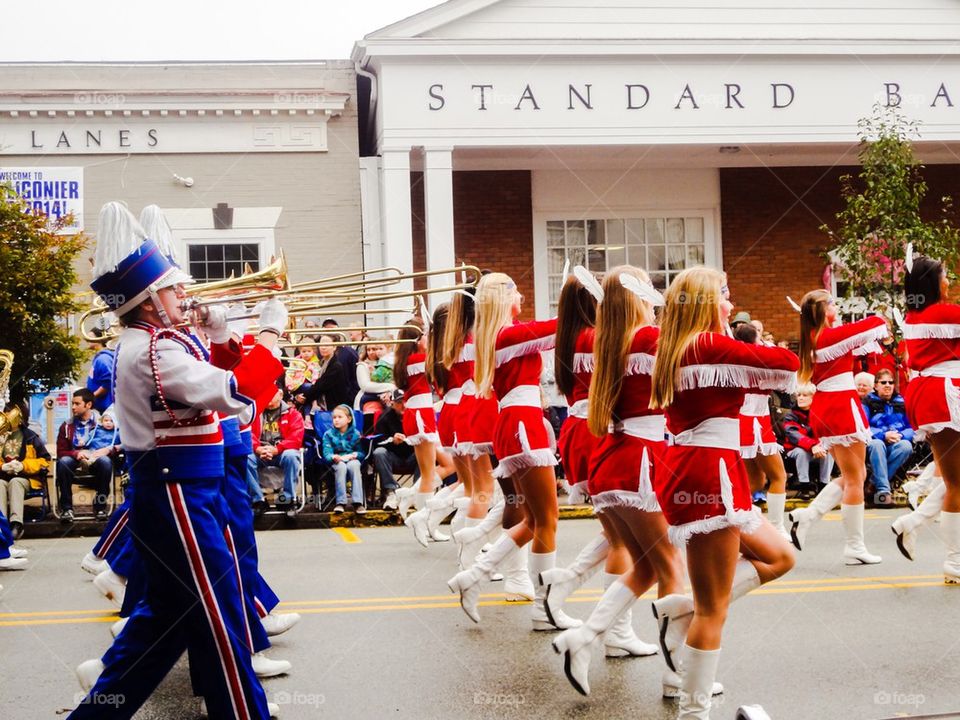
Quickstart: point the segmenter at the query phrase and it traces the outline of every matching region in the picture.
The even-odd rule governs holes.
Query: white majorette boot
[[[458,562],[461,570],[465,569],[471,565],[480,551],[484,543],[485,535],[481,535],[480,538],[469,543],[461,542],[464,530],[470,530],[477,527],[483,522],[484,518],[476,518],[466,517],[464,520],[464,528],[453,533],[453,537],[457,544],[458,554]]]
[[[720,649],[712,650],[701,650],[684,645],[682,654],[684,671],[679,701],[678,719],[686,718],[700,720],[708,720],[712,703],[713,687],[720,656]]]
[[[404,518],[404,524],[412,530],[416,541],[426,549],[429,545],[429,535],[428,518],[429,512],[426,508],[422,508]]]
[[[462,498],[465,486],[461,483],[452,489],[448,486],[443,488],[427,501],[426,506],[428,513],[427,521],[429,537],[436,542],[446,542],[450,540],[450,536],[440,531],[439,528],[442,521],[454,508],[455,501]]]
[[[666,699],[679,698],[683,679],[682,650],[684,646],[688,629],[693,617],[693,599],[689,594],[670,594],[653,602],[653,613],[658,622],[660,644],[666,666],[662,675],[662,696]],[[712,689],[713,696],[724,693],[722,683],[714,682]]]
[[[405,518],[413,504],[416,492],[414,487],[399,487],[394,493],[395,499],[397,504],[396,509],[401,518]]]
[[[95,555],[90,550],[84,557],[81,562],[81,569],[84,571],[93,575],[97,575],[110,568],[106,560]]]
[[[529,562],[529,545],[525,545],[501,564],[504,582],[503,590],[506,602],[522,602],[533,601],[536,595],[534,585],[530,577]]]
[[[108,599],[112,601],[117,607],[122,607],[125,593],[126,578],[121,577],[111,570],[106,570],[95,577],[93,581],[94,586]]]
[[[881,557],[870,553],[865,546],[863,533],[864,511],[863,503],[855,505],[841,505],[841,514],[846,537],[846,543],[844,549],[844,557],[846,565],[877,564],[883,561]]]
[[[605,633],[603,639],[606,657],[610,658],[619,657],[641,657],[655,655],[659,650],[659,645],[642,641],[636,634],[632,625],[632,606],[628,606],[615,620]],[[619,575],[604,572],[603,583],[605,593],[620,579]]]
[[[460,595],[460,604],[467,616],[476,623],[480,621],[478,606],[482,582],[490,579],[495,568],[520,550],[509,534],[504,532],[488,552],[482,554],[470,568],[459,573],[446,582],[451,591]]]
[[[752,591],[760,587],[761,582],[755,566],[747,559],[740,557],[737,562],[731,590],[731,603],[742,597]]]
[[[454,514],[450,522],[450,535],[452,536],[457,532],[461,530],[465,527],[467,516],[472,500],[470,497],[459,497],[453,500],[453,506],[455,510]]]
[[[838,483],[829,482],[818,494],[808,507],[795,510],[788,514],[788,519],[791,523],[791,539],[797,549],[802,550],[808,530],[827,513],[833,509],[842,500],[843,490]]]
[[[505,504],[502,498],[491,507],[487,514],[479,524],[459,530],[454,532],[454,539],[462,545],[470,545],[478,543],[475,555],[489,540],[488,536],[501,527]],[[473,560],[467,553],[462,551],[461,554],[468,564]]]
[[[892,524],[891,529],[897,537],[897,546],[901,553],[911,561],[915,559],[915,553],[917,537],[920,528],[929,523],[941,513],[946,486],[941,483],[930,492],[913,512],[898,517]]]
[[[534,631],[546,631],[563,630],[580,626],[583,621],[567,616],[560,608],[555,608],[552,617],[547,614],[544,604],[547,588],[538,581],[535,586],[534,604],[532,608],[531,615]],[[530,574],[535,578],[539,579],[542,573],[555,568],[556,558],[556,551],[547,553],[530,553]]]
[[[901,489],[907,494],[908,502],[913,509],[917,509],[921,497],[929,495],[937,486],[943,483],[942,477],[936,475],[936,466],[934,462],[930,462],[916,479],[904,482]]]
[[[941,512],[940,519],[940,529],[947,551],[946,558],[943,565],[944,575],[944,583],[949,584],[960,584],[960,513]]]
[[[791,540],[790,534],[784,526],[784,513],[786,497],[786,493],[768,493],[767,496],[766,508],[768,520],[771,524],[783,537],[789,541]]]
[[[295,613],[271,613],[260,619],[261,623],[267,635],[271,637],[279,635],[285,632],[298,623],[301,619],[301,614]]]
[[[588,673],[593,647],[604,633],[608,634],[620,618],[629,613],[629,609],[637,600],[633,592],[617,577],[615,582],[607,589],[585,623],[578,627],[566,630],[556,637],[552,644],[555,651],[564,655],[564,672],[571,685],[583,695],[589,695]]]
[[[545,587],[545,598],[544,605],[548,619],[561,609],[567,598],[589,580],[597,572],[609,553],[610,546],[606,537],[601,533],[584,546],[572,564],[565,568],[555,568],[543,572],[537,581]]]

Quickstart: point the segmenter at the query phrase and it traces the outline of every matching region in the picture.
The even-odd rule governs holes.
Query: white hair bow
[[[641,281],[634,276],[627,273],[621,273],[619,279],[623,287],[637,296],[638,298],[647,302],[654,306],[663,306],[665,302],[663,295],[650,284]]]

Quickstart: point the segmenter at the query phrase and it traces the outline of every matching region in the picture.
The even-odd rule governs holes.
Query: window
[[[572,266],[579,264],[594,272],[603,272],[618,265],[629,264],[645,269],[649,273],[653,286],[663,290],[680,271],[688,267],[705,263],[704,217],[643,217],[585,220],[548,220],[546,240],[548,257],[548,295],[551,314],[555,311],[563,281],[562,274],[565,261],[568,257]]]
[[[197,282],[204,282],[229,278],[231,274],[235,277],[242,275],[246,269],[257,271],[260,265],[259,254],[259,243],[228,243],[188,244],[189,264],[188,271]]]

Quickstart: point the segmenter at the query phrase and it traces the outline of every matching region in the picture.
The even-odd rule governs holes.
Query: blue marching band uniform
[[[210,718],[267,718],[270,714],[265,694],[252,666],[252,654],[270,644],[259,618],[277,599],[259,576],[250,505],[238,457],[249,450],[229,417],[248,425],[256,411],[256,399],[275,393],[274,381],[282,372],[282,365],[265,346],[257,345],[244,354],[236,341],[212,346],[212,362],[207,362],[204,351],[186,334],[139,318],[123,329],[116,354],[116,409],[124,434],[124,447],[132,497],[119,510],[97,547],[123,565],[123,556],[134,557],[132,575],[142,574],[142,590],[124,627],[103,659],[84,662],[77,670],[82,682],[93,686],[70,718],[131,718],[187,649],[195,687],[204,697]],[[170,325],[159,292],[190,280],[170,259],[171,252],[149,239],[129,212],[120,203],[108,203],[101,211],[93,288],[119,317],[149,301],[164,325]]]

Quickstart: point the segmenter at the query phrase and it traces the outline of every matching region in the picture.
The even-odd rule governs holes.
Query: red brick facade
[[[531,176],[529,171],[475,171],[453,173],[455,251],[456,262],[507,273],[516,281],[525,298],[523,317],[534,318],[534,290]],[[415,270],[424,270],[426,265],[423,180],[421,173],[412,173],[413,250]]]

